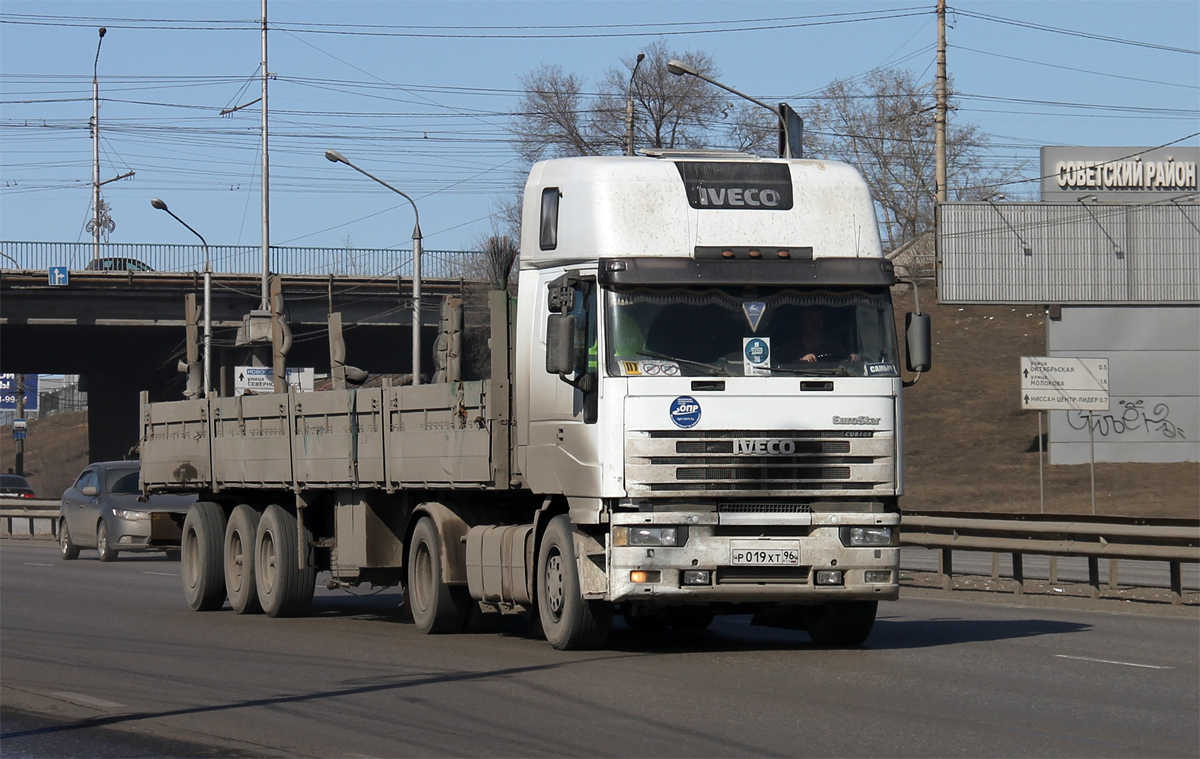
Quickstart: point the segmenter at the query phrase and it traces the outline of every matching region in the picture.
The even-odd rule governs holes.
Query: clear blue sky
[[[413,223],[407,203],[344,166],[326,162],[322,151],[333,148],[418,199],[427,249],[467,249],[490,228],[490,211],[520,180],[521,161],[510,148],[508,127],[519,98],[519,76],[542,63],[557,63],[593,84],[610,68],[660,36],[679,51],[703,50],[715,57],[723,82],[768,101],[789,100],[796,106],[834,79],[856,77],[878,66],[901,65],[933,81],[936,33],[934,2],[786,2],[384,2],[269,1],[271,89],[271,240],[274,245],[406,247]],[[224,118],[217,111],[258,97],[260,1],[190,2],[70,2],[4,0],[0,13],[0,239],[68,242],[89,239],[91,75],[100,24],[108,28],[99,59],[102,181],[132,169],[136,177],[104,186],[120,242],[193,243],[189,233],[148,203],[158,196],[213,244],[260,244],[258,105]],[[1033,178],[1040,145],[1155,146],[1200,133],[1200,2],[988,1],[962,0],[950,16],[948,66],[961,98],[952,119],[977,123],[996,143],[993,161],[1025,161]]]

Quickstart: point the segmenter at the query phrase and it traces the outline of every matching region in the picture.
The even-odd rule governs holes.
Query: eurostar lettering
[[[795,441],[788,439],[736,439],[735,444],[735,455],[773,455],[778,456],[795,454]]]
[[[850,417],[832,416],[832,423],[835,425],[878,425],[881,420],[880,418],[865,416]]]
[[[697,205],[703,207],[711,207],[730,208],[734,207],[775,208],[780,205],[781,196],[778,191],[771,189],[749,188],[717,188],[700,186],[696,188],[697,194]]]

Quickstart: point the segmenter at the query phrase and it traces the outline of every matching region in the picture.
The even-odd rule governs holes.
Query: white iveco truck
[[[562,650],[602,646],[616,612],[634,629],[707,626],[716,614],[754,613],[764,620],[806,629],[818,644],[860,644],[871,631],[878,601],[898,598],[898,499],[903,489],[900,359],[891,304],[892,264],[883,258],[869,189],[854,168],[829,161],[759,158],[744,154],[663,151],[648,157],[581,157],[535,164],[525,188],[518,297],[491,293],[490,379],[142,404],[142,479],[146,492],[198,492],[184,525],[182,551],[184,594],[193,609],[265,610],[270,616],[301,614],[310,606],[317,572],[329,572],[329,586],[401,585],[421,632],[457,632],[475,614],[530,611],[531,628]],[[920,372],[929,366],[928,319],[917,313],[908,328],[908,370]]]

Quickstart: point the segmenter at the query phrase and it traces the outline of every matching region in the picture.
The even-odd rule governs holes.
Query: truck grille
[[[713,492],[758,496],[855,492],[887,494],[894,488],[894,439],[863,430],[723,430],[719,431],[663,430],[632,434],[626,441],[626,488],[630,495],[662,495]]]

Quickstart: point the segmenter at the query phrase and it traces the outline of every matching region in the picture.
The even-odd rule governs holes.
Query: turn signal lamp
[[[637,584],[654,583],[658,583],[661,578],[661,572],[649,570],[635,570],[630,572],[630,581]]]

